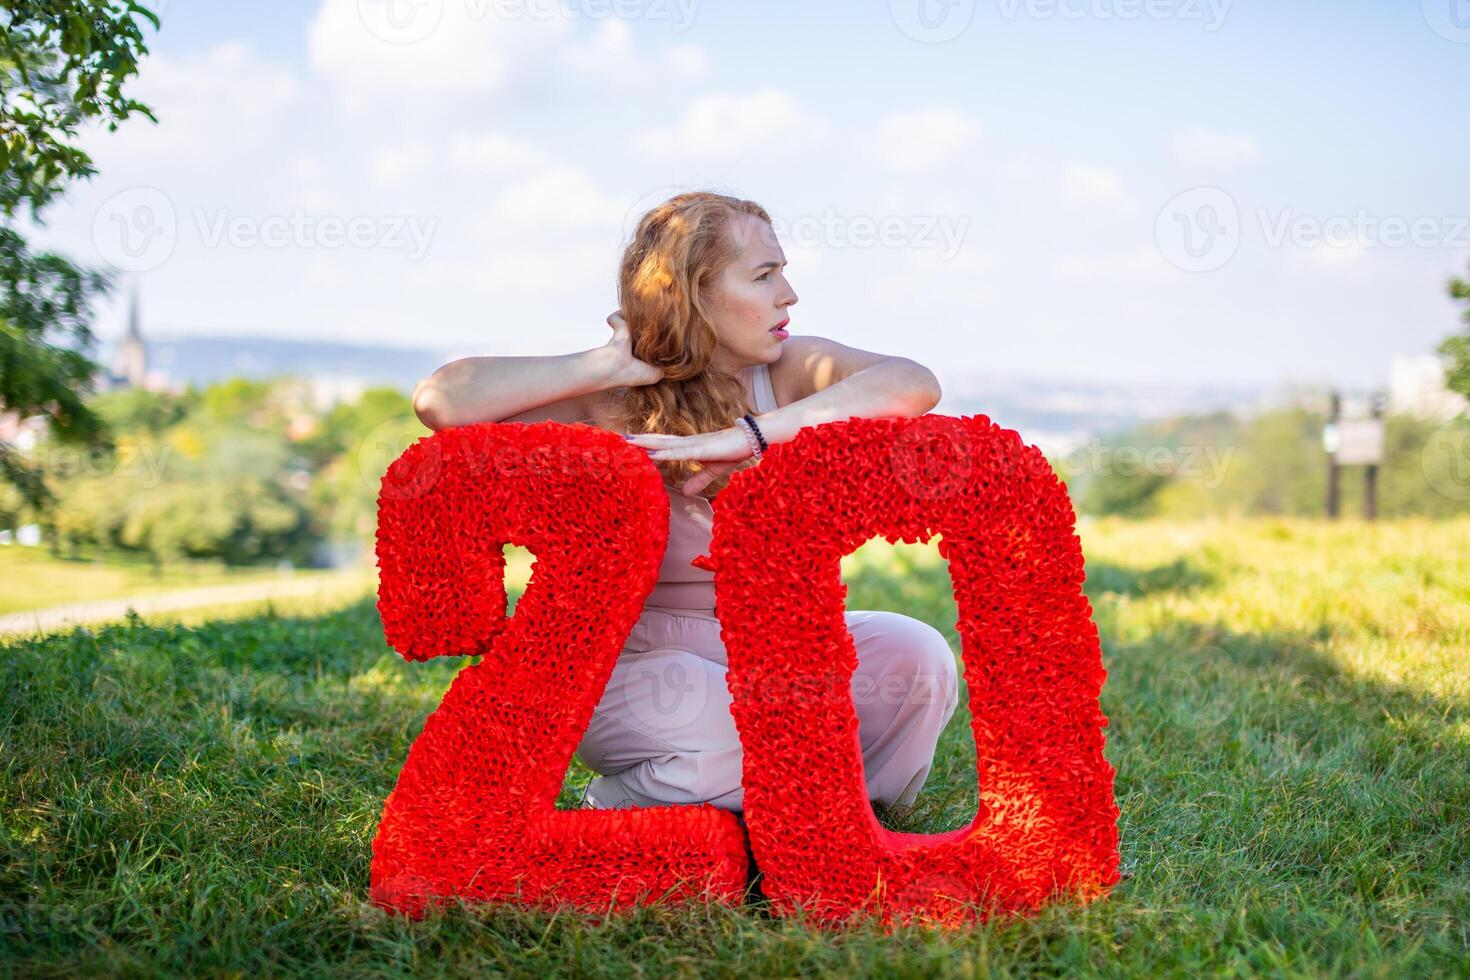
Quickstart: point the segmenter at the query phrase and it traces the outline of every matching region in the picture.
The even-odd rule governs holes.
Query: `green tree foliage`
[[[249,564],[272,558],[285,558],[304,563],[311,541],[308,529],[309,516],[303,504],[274,482],[257,477],[217,479],[166,486],[139,499],[130,509],[117,533],[120,546],[146,553],[159,563],[185,558],[218,558],[230,564]]]
[[[1156,455],[1152,467],[1106,465],[1074,477],[1069,489],[1079,511],[1086,513],[1188,518],[1249,515],[1324,516],[1329,461],[1321,440],[1326,415],[1298,405],[1235,419],[1225,415],[1178,419],[1120,434],[1106,442],[1113,456],[1099,455],[1104,464],[1126,446],[1134,459]],[[1453,450],[1461,443],[1445,438],[1444,425],[1403,415],[1385,418],[1384,462],[1378,467],[1377,490],[1378,513],[1385,517],[1418,515],[1444,517],[1470,512],[1470,466]],[[1344,515],[1363,512],[1365,467],[1351,466],[1340,469],[1340,509]]]
[[[136,111],[157,122],[147,107],[122,95],[123,84],[137,72],[138,58],[147,52],[137,18],[142,17],[159,27],[157,15],[137,3],[111,0],[7,0],[0,9],[0,257],[0,407],[27,416],[46,415],[57,440],[74,444],[107,445],[108,432],[83,399],[97,368],[89,356],[95,341],[89,327],[91,301],[112,290],[111,274],[80,268],[53,253],[32,253],[12,221],[27,209],[32,222],[44,225],[39,212],[72,181],[94,175],[91,159],[75,142],[80,125],[91,118],[105,120],[109,132]],[[0,445],[0,484],[9,485],[31,507],[44,507],[52,498],[43,476],[10,446]]]
[[[263,381],[235,378],[179,394],[128,389],[94,397],[88,404],[117,435],[114,447],[92,452],[47,443],[34,455],[47,480],[57,486],[55,505],[28,517],[42,524],[57,551],[77,555],[113,550],[140,553],[161,564],[181,558],[213,558],[237,565],[284,559],[309,563],[314,547],[326,540],[366,541],[375,527],[377,495],[383,471],[409,444],[430,433],[415,419],[408,396],[392,388],[371,388],[354,402],[337,404],[324,414],[312,407],[308,389],[298,377]],[[0,521],[23,505],[0,491]]]
[[[44,526],[56,550],[78,555],[94,551],[118,550],[141,553],[160,564],[183,558],[213,558],[237,565],[277,559],[306,562],[322,522],[313,518],[298,455],[288,437],[284,405],[291,402],[299,385],[291,379],[269,382],[233,379],[180,394],[133,390],[111,392],[93,399],[89,406],[118,434],[115,444],[107,452],[77,453],[46,443],[35,456],[47,479],[57,487],[54,505],[32,516]]]
[[[211,385],[202,394],[200,407],[202,416],[209,421],[219,423],[243,423],[255,426],[267,426],[276,420],[272,414],[271,382],[236,377]]]
[[[323,463],[344,453],[358,451],[377,428],[395,419],[416,419],[412,409],[411,399],[398,389],[387,387],[368,388],[355,402],[338,403],[326,414],[317,430],[302,443],[302,448],[315,462]],[[428,434],[420,424],[423,434]]]
[[[376,526],[377,498],[385,468],[412,443],[431,434],[415,417],[409,397],[396,389],[382,388],[367,390],[356,403],[337,405],[305,446],[307,451],[327,459],[311,488],[314,512],[325,516],[324,534],[341,539],[370,539]]]
[[[191,412],[201,399],[196,391],[181,396],[171,392],[132,388],[125,388],[120,390],[106,393],[93,399],[89,406],[103,421],[110,431],[120,436],[144,433],[158,435],[180,421]]]
[[[1439,352],[1449,359],[1446,382],[1448,388],[1470,398],[1470,331],[1447,338],[1440,346]],[[1463,317],[1470,324],[1470,281],[1456,278],[1449,283],[1449,291],[1452,298],[1467,304]]]

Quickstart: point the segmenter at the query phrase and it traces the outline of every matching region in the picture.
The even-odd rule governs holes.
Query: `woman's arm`
[[[497,422],[549,403],[579,399],[612,386],[613,363],[601,347],[571,354],[540,356],[477,356],[462,358],[444,365],[416,385],[412,397],[414,412],[425,426],[434,430],[483,422]]]
[[[905,358],[884,357],[847,375],[844,369],[835,376],[842,378],[811,394],[766,413],[754,416],[768,444],[788,442],[804,427],[851,418],[918,417],[936,406],[942,394],[936,376],[925,367]],[[690,436],[646,433],[629,436],[630,442],[648,450],[653,460],[690,459],[705,461],[705,467],[685,481],[682,492],[694,496],[710,483],[733,470],[751,456],[752,450],[739,424],[722,429]]]
[[[587,396],[612,388],[655,383],[664,372],[632,356],[628,326],[617,311],[606,319],[614,333],[607,345],[572,354],[540,356],[465,357],[446,364],[416,385],[411,399],[415,413],[426,428],[435,429],[486,422],[498,422],[546,406],[553,406],[544,416],[569,421],[588,416]]]
[[[851,418],[915,417],[925,414],[937,405],[942,395],[937,377],[927,368],[907,358],[889,357],[854,372],[810,395],[771,411],[754,416],[763,436],[771,444],[789,441],[804,427]]]

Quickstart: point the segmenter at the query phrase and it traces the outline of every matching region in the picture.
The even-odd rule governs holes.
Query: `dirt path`
[[[203,606],[270,599],[309,596],[340,589],[356,581],[371,583],[373,577],[358,570],[315,576],[306,579],[284,578],[277,580],[212,586],[54,606],[0,616],[0,635],[47,633],[79,624],[123,619],[130,607],[145,617],[153,613],[177,611]]]

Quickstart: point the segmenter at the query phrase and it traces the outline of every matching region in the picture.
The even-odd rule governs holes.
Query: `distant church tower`
[[[115,354],[110,372],[112,384],[116,387],[144,388],[147,376],[147,360],[146,347],[141,334],[139,318],[139,291],[135,285],[131,298],[127,330]]]

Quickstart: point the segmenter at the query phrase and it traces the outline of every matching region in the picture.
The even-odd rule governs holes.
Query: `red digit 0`
[[[985,418],[930,415],[915,419],[852,419],[809,428],[772,450],[760,466],[739,472],[715,499],[716,520],[710,554],[735,719],[745,751],[745,812],[753,853],[764,874],[763,891],[780,913],[805,909],[824,925],[871,913],[887,923],[913,919],[959,924],[995,911],[1030,911],[1061,891],[1093,899],[1119,881],[1113,770],[1106,760],[1098,698],[1105,675],[1089,602],[1082,592],[1084,564],[1067,493],[1040,452]],[[950,566],[977,750],[980,809],[968,827],[933,835],[893,833],[878,825],[867,796],[850,682],[858,659],[847,625],[839,560],[873,535],[916,543],[937,532]]]
[[[657,470],[641,449],[595,427],[545,422],[486,424],[440,431],[405,450],[383,477],[378,516],[379,602],[387,642],[411,661],[442,655],[479,655],[482,661],[460,671],[411,748],[384,810],[372,847],[371,895],[382,906],[417,916],[429,902],[449,898],[546,906],[564,903],[589,911],[626,907],[643,898],[740,900],[748,870],[743,834],[733,814],[708,805],[607,811],[554,809],[564,774],[658,572],[668,533],[668,505]],[[536,554],[533,580],[507,619],[502,546],[507,543],[523,544]]]

